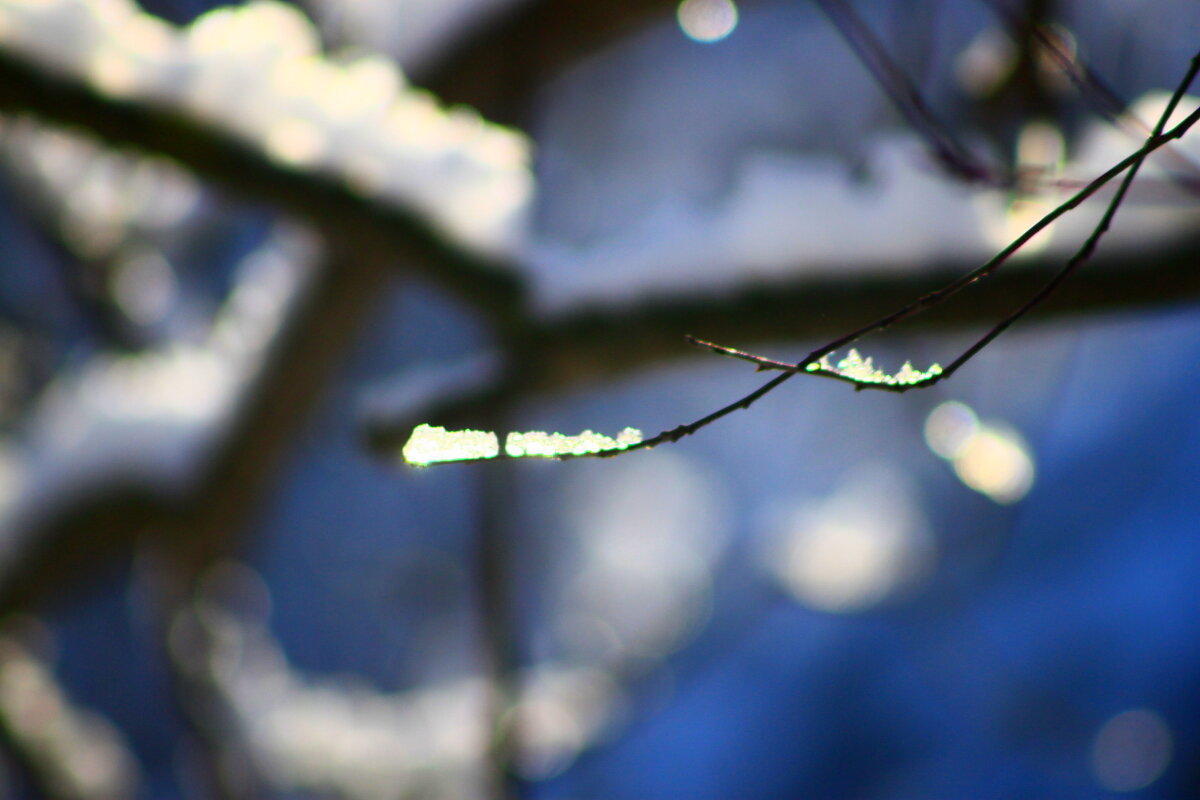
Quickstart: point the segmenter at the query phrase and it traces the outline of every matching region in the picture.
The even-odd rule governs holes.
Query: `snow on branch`
[[[263,1],[211,12],[181,29],[143,13],[126,0],[101,5],[79,0],[54,0],[33,4],[0,0],[0,112],[31,115],[45,122],[83,131],[112,145],[163,155],[182,164],[200,179],[313,226],[350,258],[418,273],[490,318],[509,319],[522,307],[523,288],[503,255],[521,236],[532,187],[527,140],[520,133],[487,123],[466,108],[445,109],[427,93],[412,87],[390,62],[374,56],[336,56],[319,53],[311,24],[289,5]]]
[[[345,182],[356,193],[410,207],[459,241],[486,252],[502,252],[514,245],[532,189],[527,141],[520,133],[489,124],[469,109],[444,109],[427,93],[412,88],[392,61],[376,56],[343,56],[322,54],[315,28],[294,6],[267,0],[213,10],[179,30],[128,2],[94,3],[83,0],[53,0],[37,3],[0,3],[0,44],[68,78],[79,79],[108,98],[146,101],[186,114],[240,138],[281,166],[325,171]]]
[[[1168,124],[1200,70],[1199,52],[1164,108],[1145,144],[1083,187],[1078,192],[1041,218],[983,265],[940,288],[871,323],[827,343],[795,363],[784,362],[688,336],[689,342],[718,354],[754,363],[758,369],[782,372],[752,392],[706,416],[621,448],[609,448],[571,455],[611,456],[630,450],[648,448],[688,436],[735,411],[745,409],[795,375],[804,374],[833,378],[851,383],[858,389],[876,389],[897,392],[926,387],[946,379],[1008,328],[1047,299],[1092,256],[1101,238],[1108,230],[1142,164],[1151,153],[1181,137],[1200,120],[1199,106],[1168,130]],[[863,358],[856,349],[834,364],[829,356],[866,336],[891,328],[897,323],[944,304],[966,288],[992,276],[1028,242],[1062,216],[1075,209],[1110,182],[1123,174],[1122,180],[1095,228],[1078,250],[1048,282],[945,367],[935,363],[925,370],[917,370],[908,362],[894,375],[877,368],[870,357]]]
[[[415,466],[426,466],[434,464],[507,458],[564,458],[610,454],[630,448],[644,440],[641,431],[626,427],[614,438],[588,430],[576,435],[535,431],[510,433],[506,436],[504,449],[501,453],[498,436],[494,432],[469,430],[449,431],[444,428],[422,424],[415,429],[401,452],[406,462]]]
[[[759,369],[777,369],[791,375],[801,372],[847,380],[860,389],[875,388],[901,391],[930,385],[947,378],[1013,324],[1045,300],[1091,257],[1100,240],[1108,230],[1142,164],[1150,153],[1184,135],[1200,118],[1199,106],[1168,131],[1166,127],[1200,70],[1199,52],[1168,102],[1144,145],[1108,170],[1042,218],[982,266],[936,292],[927,295],[893,313],[819,348],[800,362],[787,364],[708,342],[692,341],[717,353],[756,363]],[[863,360],[855,349],[833,368],[827,358],[835,351],[869,334],[885,330],[900,321],[946,302],[963,289],[991,275],[1024,245],[1058,218],[1076,208],[1114,178],[1123,174],[1123,179],[1095,228],[1077,251],[1045,286],[994,326],[946,367],[935,364],[922,374],[907,364],[894,376],[875,369],[870,358]]]

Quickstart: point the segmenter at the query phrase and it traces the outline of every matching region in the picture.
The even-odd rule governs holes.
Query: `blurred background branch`
[[[854,407],[813,392],[804,406],[760,404],[765,439],[746,421],[729,434],[593,468],[563,464],[554,475],[506,463],[484,473],[400,474],[368,463],[346,443],[357,430],[378,456],[393,457],[415,423],[502,428],[543,417],[671,425],[712,407],[727,381],[695,379],[683,335],[801,352],[978,266],[952,212],[973,207],[985,246],[1103,163],[1103,153],[1064,173],[1064,140],[1011,110],[1016,163],[1031,176],[1009,196],[969,196],[936,183],[909,140],[877,138],[856,155],[846,142],[887,117],[858,83],[841,85],[833,33],[771,17],[781,6],[745,2],[752,82],[738,81],[731,49],[706,73],[681,16],[686,6],[729,13],[733,3],[495,3],[408,70],[419,90],[387,58],[322,51],[311,23],[290,6],[255,2],[174,28],[134,7],[53,1],[0,6],[0,108],[20,226],[62,263],[62,287],[86,334],[36,330],[18,296],[0,309],[20,332],[11,361],[45,346],[56,355],[6,401],[0,464],[0,611],[61,615],[99,585],[140,618],[186,751],[171,767],[101,725],[87,735],[107,747],[92,781],[63,787],[89,751],[49,745],[19,727],[23,698],[0,693],[3,748],[43,796],[127,797],[170,772],[194,778],[192,793],[237,798],[302,791],[348,798],[516,796],[549,786],[583,750],[611,746],[612,726],[661,707],[679,675],[701,691],[719,651],[744,652],[790,602],[805,613],[801,635],[769,636],[772,652],[837,640],[844,619],[882,630],[894,597],[964,594],[978,574],[999,573],[1016,515],[994,512],[1031,492],[1035,457],[1019,433],[936,389],[921,401]],[[1160,168],[1134,189],[1145,201],[1128,240],[1103,251],[1036,315],[1045,325],[994,358],[1019,364],[995,382],[955,380],[954,391],[1003,409],[1053,406],[1050,378],[1075,369],[1070,337],[1089,320],[1190,305],[1200,294],[1191,217],[1150,225],[1160,207],[1181,211],[1184,177]],[[988,324],[1041,286],[1059,263],[1053,248],[1040,250],[897,335],[938,333],[922,354]],[[820,696],[861,712],[874,667],[838,668],[832,694],[823,692],[816,648],[779,674],[804,674],[802,707],[780,715],[833,743],[814,762],[842,747],[862,764],[860,742],[817,715]],[[922,650],[933,617],[972,613],[971,601],[920,618],[870,657],[913,684],[954,672]],[[5,637],[0,672],[68,710],[71,658],[42,663]],[[656,170],[718,118],[739,119],[738,148],[710,160],[698,148],[679,176]],[[602,147],[633,151],[653,138],[661,149],[631,167],[635,195],[571,195],[609,179]],[[797,74],[797,53],[829,76],[834,113],[770,80],[780,62]],[[162,215],[160,241],[131,212],[135,181],[183,184],[184,200],[150,192],[142,205],[203,209]],[[641,195],[682,186],[715,159],[729,168],[693,206]],[[620,61],[615,83],[588,83],[603,54],[655,47],[655,59]],[[707,104],[669,82],[696,69],[729,108]],[[616,111],[661,77],[664,95],[634,123]],[[712,617],[715,632],[678,672],[668,661]],[[824,136],[848,162],[788,160]],[[944,47],[993,58],[988,38],[973,29]],[[580,796],[621,796],[605,788],[649,773],[623,766]],[[372,597],[379,619],[327,602],[330,593]],[[706,771],[722,760],[688,754],[688,774],[714,792]],[[88,210],[118,218],[111,231],[66,224]],[[63,18],[114,36],[77,47]],[[46,170],[38,146],[89,153]],[[1101,89],[1109,107],[1127,91],[1083,73],[1076,85]],[[651,225],[685,229],[690,246],[666,248]],[[733,723],[689,727],[688,742],[744,729]],[[554,114],[575,104],[581,121],[565,136]],[[752,655],[755,690],[779,661]],[[380,658],[371,680],[333,677],[362,671],[369,650]],[[90,179],[110,172],[128,182],[96,192]],[[752,130],[764,107],[785,133]],[[906,48],[883,42],[896,70],[906,69]],[[906,234],[924,214],[933,247]],[[310,0],[313,18],[354,10]],[[5,281],[40,268],[33,258],[6,271]],[[1028,63],[1040,26],[1018,42]],[[961,571],[935,576],[935,556]],[[133,674],[126,652],[113,683]],[[919,45],[921,63],[947,71]],[[1031,3],[1040,21],[1056,4]],[[781,174],[803,190],[780,193]],[[1134,478],[1154,472],[1133,458]]]
[[[656,21],[669,20],[680,4],[664,0],[620,0],[605,2],[586,0],[565,6],[552,0],[523,0],[500,10],[488,24],[469,31],[450,43],[428,63],[417,66],[413,77],[448,103],[463,103],[477,109],[488,118],[505,124],[524,125],[539,90],[584,58]]]
[[[408,209],[366,197],[337,175],[274,164],[262,150],[218,126],[187,113],[169,109],[155,101],[107,97],[78,78],[57,74],[11,50],[0,49],[0,111],[30,113],[55,124],[81,128],[115,145],[164,155],[177,161],[199,176],[252,202],[267,204],[294,218],[312,224],[324,236],[353,252],[356,259],[395,265],[414,272],[469,301],[482,312],[501,321],[522,302],[518,281],[506,270],[451,243]]]
[[[818,275],[736,289],[712,297],[651,299],[614,308],[586,308],[533,323],[525,340],[519,375],[508,373],[493,384],[470,387],[451,381],[442,396],[402,397],[396,403],[370,402],[364,407],[364,434],[373,450],[394,457],[417,423],[428,422],[450,428],[478,426],[504,386],[527,398],[582,390],[677,359],[705,358],[684,344],[681,332],[747,347],[772,344],[786,353],[786,342],[818,341],[845,333],[848,319],[871,320],[895,310],[897,304],[935,291],[978,264],[964,263],[899,274],[836,278],[839,269],[820,270]],[[1044,305],[1035,317],[1039,320],[1186,304],[1200,297],[1200,276],[1193,267],[1196,241],[1182,240],[1151,253],[1099,253],[1090,268],[1074,276],[1069,286]],[[1013,298],[1033,296],[1060,265],[1055,258],[1032,256],[1016,268],[1000,271],[965,302],[946,304],[937,311],[904,323],[904,331],[979,329],[1012,311]],[[1148,280],[1143,266],[1147,257],[1154,259],[1154,280]]]
[[[74,800],[118,800],[136,797],[140,775],[137,763],[122,734],[100,715],[71,703],[47,666],[30,647],[10,619],[0,643],[0,733],[8,753],[13,754],[43,795]]]

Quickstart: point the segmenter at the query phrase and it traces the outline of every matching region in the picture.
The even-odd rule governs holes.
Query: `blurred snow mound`
[[[754,151],[744,159],[726,196],[708,205],[682,195],[659,200],[652,211],[618,232],[583,246],[544,235],[530,242],[526,260],[536,277],[537,302],[549,312],[590,303],[622,304],[653,295],[714,294],[745,285],[802,276],[876,275],[982,262],[1088,182],[1140,147],[1145,140],[1102,123],[1093,123],[1081,135],[1076,155],[1053,175],[1061,184],[1024,197],[1007,190],[972,186],[944,175],[931,163],[923,144],[908,132],[876,136],[868,145],[864,169],[856,170],[838,156]],[[1148,158],[1104,248],[1143,247],[1191,232],[1197,220],[1197,198],[1173,180],[1200,171],[1200,137],[1194,135]],[[1115,180],[1089,202],[1064,217],[1035,241],[1054,255],[1070,253],[1094,227],[1115,184]],[[1130,108],[1129,117],[1153,126],[1170,93],[1149,93]],[[1174,117],[1177,122],[1200,102],[1189,96]]]
[[[138,487],[165,499],[190,491],[244,400],[248,396],[293,304],[301,298],[312,274],[313,242],[293,229],[286,229],[243,262],[241,280],[202,342],[175,342],[139,355],[94,355],[77,370],[65,370],[39,399],[18,442],[5,444],[0,452],[0,537],[35,528],[36,521],[70,505],[71,500],[116,487]]]
[[[314,25],[292,5],[266,0],[213,10],[181,30],[145,13],[128,0],[6,0],[0,3],[0,45],[29,55],[55,70],[83,79],[110,96],[150,100],[192,112],[261,148],[268,157],[286,166],[330,172],[364,195],[394,201],[419,213],[464,245],[492,254],[509,253],[520,238],[533,188],[527,139],[518,132],[487,123],[469,109],[443,109],[431,95],[411,87],[389,59],[367,55],[344,59],[322,55]]]

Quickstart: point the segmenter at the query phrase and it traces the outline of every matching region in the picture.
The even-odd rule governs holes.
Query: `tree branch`
[[[743,287],[711,296],[662,298],[615,308],[584,309],[536,324],[528,335],[524,368],[518,377],[511,373],[464,392],[456,383],[445,394],[399,408],[377,407],[362,417],[362,432],[369,449],[383,456],[394,456],[417,423],[426,422],[453,428],[483,426],[486,409],[517,384],[522,396],[544,396],[587,388],[637,373],[672,359],[695,357],[693,349],[683,346],[682,331],[691,331],[709,340],[738,342],[744,346],[820,340],[835,336],[856,320],[877,318],[896,306],[897,298],[926,295],[944,285],[949,275],[962,274],[967,265],[947,262],[916,273],[861,275],[831,267],[821,269],[817,277],[799,274],[794,279]],[[1038,320],[1133,311],[1200,300],[1200,273],[1195,268],[1195,253],[1200,241],[1190,237],[1149,250],[1100,253],[1088,270],[1077,273],[1067,287],[1039,309]],[[1023,261],[1021,268],[998,272],[988,280],[988,291],[975,293],[970,303],[946,304],[935,313],[909,319],[903,328],[909,332],[967,331],[1011,311],[1012,298],[1032,295],[1042,287],[1055,268],[1054,260],[1042,255]],[[1147,263],[1153,264],[1154,280],[1147,280]]]
[[[416,72],[413,77],[447,102],[468,104],[486,117],[505,124],[523,124],[527,108],[538,89],[572,64],[635,31],[657,18],[668,19],[678,6],[678,0],[576,0],[567,4],[553,0],[529,0],[514,5],[506,15],[450,45],[435,62]]]
[[[99,565],[112,563],[130,552],[143,536],[152,536],[179,574],[194,575],[206,564],[237,549],[288,448],[360,330],[391,275],[373,265],[334,256],[319,266],[304,294],[289,305],[286,316],[263,361],[235,401],[232,418],[203,455],[192,484],[172,489],[144,480],[113,478],[88,492],[71,490],[37,516],[0,519],[0,533],[6,540],[6,554],[0,574],[0,611],[32,607],[64,594],[64,587],[79,586],[83,577],[97,575]]]
[[[1012,181],[997,168],[986,164],[954,136],[952,131],[934,112],[917,86],[890,55],[882,42],[846,0],[815,0],[816,4],[831,22],[913,131],[922,138],[936,159],[949,174],[968,182],[1004,185]]]
[[[1143,147],[1116,164],[1066,201],[1047,214],[981,266],[944,286],[863,327],[841,336],[817,349],[795,364],[787,364],[709,342],[692,340],[713,352],[755,363],[762,369],[775,369],[849,380],[860,388],[873,388],[899,392],[944,380],[1015,322],[1046,299],[1092,255],[1099,240],[1107,231],[1141,165],[1149,154],[1184,135],[1200,118],[1199,107],[1168,131],[1163,129],[1200,69],[1200,53],[1197,53]],[[966,288],[994,275],[1017,251],[1056,220],[1076,208],[1110,181],[1124,172],[1125,177],[1094,230],[1078,251],[1054,277],[1016,310],[1011,312],[948,366],[918,381],[904,382],[858,380],[830,367],[824,360],[830,354],[870,334],[886,330],[899,322],[942,305]]]
[[[356,259],[403,266],[464,300],[504,328],[523,307],[524,297],[519,280],[505,265],[465,252],[412,211],[359,194],[336,175],[284,166],[270,160],[261,150],[215,124],[150,101],[104,96],[81,80],[49,72],[33,60],[0,47],[0,112],[27,112],[57,124],[81,128],[115,146],[162,154],[178,161],[200,177],[253,202],[263,203],[314,227]]]

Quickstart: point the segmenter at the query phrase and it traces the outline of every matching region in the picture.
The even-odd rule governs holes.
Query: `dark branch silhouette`
[[[1007,185],[1011,180],[997,168],[985,164],[955,136],[949,126],[939,119],[917,86],[889,54],[883,43],[846,0],[816,0],[816,4],[830,20],[911,128],[924,140],[939,163],[952,175],[968,182],[998,185]]]
[[[692,344],[724,356],[754,363],[759,370],[776,370],[782,372],[742,398],[694,421],[671,428],[638,443],[596,452],[557,454],[557,458],[609,457],[680,440],[739,410],[744,410],[797,374],[807,374],[849,382],[857,389],[874,389],[899,393],[932,385],[947,379],[998,336],[1047,299],[1090,258],[1114,218],[1147,155],[1180,138],[1200,119],[1198,108],[1169,130],[1164,128],[1200,69],[1200,52],[1194,58],[1144,145],[1102,174],[1043,217],[980,267],[899,309],[815,349],[803,359],[790,364],[691,336],[686,337]],[[993,275],[1009,258],[1052,223],[1077,207],[1121,174],[1125,176],[1095,228],[1065,266],[1027,300],[998,323],[945,367],[936,365],[919,374],[907,363],[902,375],[890,376],[872,369],[869,358],[865,363],[866,378],[859,373],[864,364],[853,351],[850,357],[855,367],[830,365],[826,357],[872,333],[883,331],[902,321],[946,303],[964,289]],[[503,460],[513,457],[501,451],[496,458]],[[472,458],[447,458],[448,463]]]
[[[1092,255],[1099,240],[1109,229],[1112,221],[1141,165],[1149,154],[1184,135],[1200,118],[1200,109],[1195,110],[1170,130],[1164,132],[1165,126],[1200,69],[1200,54],[1197,54],[1144,145],[1104,173],[1041,219],[976,270],[874,322],[842,336],[815,350],[799,362],[786,364],[699,340],[693,342],[717,353],[753,362],[766,369],[779,369],[845,379],[822,365],[820,360],[836,351],[872,333],[882,331],[905,319],[941,305],[969,286],[989,277],[1022,247],[1056,220],[1076,208],[1114,178],[1125,172],[1125,177],[1095,228],[1077,252],[1048,284],[994,327],[947,366],[921,382],[894,384],[856,382],[859,387],[899,392],[945,380],[996,337],[1047,298]]]

